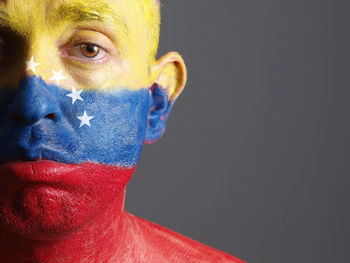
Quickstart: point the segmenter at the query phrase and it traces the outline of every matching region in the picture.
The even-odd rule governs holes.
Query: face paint
[[[169,54],[159,62],[155,60],[159,28],[159,5],[150,0],[102,0],[90,1],[76,0],[62,1],[40,0],[10,0],[0,3],[0,45],[0,63],[3,70],[0,79],[0,231],[14,243],[18,240],[56,240],[84,232],[76,246],[90,238],[89,244],[99,244],[100,238],[113,228],[123,216],[125,188],[135,169],[144,142],[148,143],[159,139],[165,130],[166,120],[173,102],[168,100],[168,92],[179,85],[167,79],[177,75],[166,64],[175,64],[176,54]],[[158,79],[168,89],[163,89],[154,84]],[[71,255],[76,251],[64,249],[64,253]],[[96,240],[91,237],[96,233]]]
[[[86,90],[65,89],[53,84],[48,84],[38,76],[25,76],[17,89],[9,88],[1,89],[0,116],[0,172],[2,176],[0,190],[1,218],[13,225],[7,228],[15,227],[17,232],[27,232],[30,224],[36,223],[38,229],[48,229],[52,232],[63,233],[65,228],[72,230],[94,212],[94,207],[102,206],[109,202],[124,189],[132,174],[139,159],[146,131],[148,114],[152,104],[152,95],[149,89],[144,88],[134,91],[119,88],[115,91]],[[56,199],[48,204],[48,200],[53,200],[52,195]],[[75,219],[67,222],[66,218]],[[17,200],[15,203],[9,200]],[[90,200],[94,200],[93,206]]]
[[[47,84],[40,78],[35,76],[25,78],[21,83],[17,91],[12,95],[13,99],[9,107],[8,113],[2,116],[0,136],[1,147],[0,152],[0,162],[18,159],[27,160],[47,159],[59,162],[75,164],[87,162],[101,163],[120,166],[129,168],[135,166],[139,158],[147,123],[147,117],[152,101],[149,89],[140,89],[136,91],[130,91],[126,89],[120,89],[111,92],[95,90],[78,91],[74,88],[70,91],[51,84]],[[11,97],[11,90],[7,89],[4,93],[4,97]]]

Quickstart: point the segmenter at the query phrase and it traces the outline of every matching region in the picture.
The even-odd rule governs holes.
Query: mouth
[[[14,182],[31,183],[63,184],[72,185],[79,184],[79,180],[75,175],[81,167],[78,165],[66,164],[48,160],[44,158],[39,159],[22,161],[12,161],[4,163],[0,165],[0,181]]]
[[[102,164],[92,162],[88,162],[77,164],[69,164],[43,159],[30,161],[25,161],[21,160],[11,161],[0,164],[0,185],[35,183],[41,184],[56,185],[57,187],[76,188],[84,187],[84,185],[97,185],[106,180],[106,178],[117,181],[120,186],[126,185],[134,172],[136,167],[125,167]]]

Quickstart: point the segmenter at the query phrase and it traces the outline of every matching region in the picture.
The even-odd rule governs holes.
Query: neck
[[[6,262],[19,263],[34,263],[75,262],[100,262],[102,263],[107,262],[113,257],[115,257],[119,247],[122,245],[124,232],[122,225],[124,209],[125,189],[120,192],[118,197],[109,206],[105,211],[97,216],[78,230],[71,234],[54,240],[46,241],[37,241],[29,240],[17,237],[10,238],[7,234],[0,241],[0,258],[6,259]]]

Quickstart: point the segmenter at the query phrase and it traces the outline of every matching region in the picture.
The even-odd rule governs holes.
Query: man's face
[[[172,67],[168,67],[163,76],[159,75],[160,64],[155,68],[149,47],[150,38],[142,6],[141,0],[97,0],[93,1],[71,0],[67,1],[49,0],[8,0],[0,3],[0,66],[1,70],[0,77],[0,219],[5,229],[21,235],[36,236],[41,238],[74,230],[112,203],[128,182],[138,161],[144,140],[152,141],[160,137],[164,130],[166,118],[171,107],[170,96],[177,96],[169,92],[172,82],[164,90],[153,84],[157,78],[166,83],[171,76]]]

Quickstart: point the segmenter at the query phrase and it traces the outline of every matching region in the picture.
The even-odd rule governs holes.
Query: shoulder
[[[147,257],[147,251],[151,251],[153,262],[157,262],[158,258],[160,262],[170,262],[175,263],[179,262],[184,263],[222,263],[243,263],[245,262],[228,254],[207,246],[168,229],[128,213],[125,213],[124,221],[125,227],[129,228],[132,233],[137,236],[138,241],[136,243],[139,248],[143,250],[142,252]],[[159,257],[156,259],[156,254]]]

